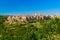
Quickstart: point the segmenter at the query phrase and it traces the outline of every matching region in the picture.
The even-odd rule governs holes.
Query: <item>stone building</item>
[[[35,14],[34,17],[35,15],[36,19],[44,19],[44,15],[40,14]]]
[[[13,22],[15,21],[16,22],[26,22],[30,20],[42,19],[45,19],[45,17],[48,18],[44,15],[40,14],[34,14],[36,15],[24,16],[10,16],[6,19],[10,22],[14,21]]]
[[[15,16],[15,20],[18,22],[20,22],[21,18],[20,16]]]
[[[27,17],[26,16],[22,16],[20,20],[20,21],[24,22],[22,21],[27,22]]]
[[[54,15],[51,15],[51,18],[56,18],[58,16]]]
[[[8,22],[11,22],[12,20],[12,16],[9,16],[7,19]]]

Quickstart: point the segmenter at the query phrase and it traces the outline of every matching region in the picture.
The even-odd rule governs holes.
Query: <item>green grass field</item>
[[[60,19],[58,18],[51,19],[45,20],[47,19],[41,20],[42,19],[37,20],[33,20],[26,22],[28,23],[22,24],[17,22],[14,24],[13,25],[14,22],[11,24],[3,22],[6,20],[6,17],[2,16],[0,18],[0,40],[60,40]]]

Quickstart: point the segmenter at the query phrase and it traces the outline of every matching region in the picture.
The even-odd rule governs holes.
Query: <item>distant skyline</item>
[[[60,0],[0,0],[0,15],[22,15],[26,14],[24,15],[29,14],[33,14],[37,13],[46,14],[52,15],[57,14],[55,15],[60,15]]]

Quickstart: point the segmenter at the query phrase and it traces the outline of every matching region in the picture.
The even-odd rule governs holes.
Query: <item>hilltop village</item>
[[[42,19],[43,20],[44,19],[48,19],[58,17],[60,17],[55,15],[55,16],[44,15],[42,14],[33,14],[35,15],[31,15],[23,16],[8,16],[7,20],[9,23],[14,21],[17,22],[26,22],[30,20],[35,20]]]
[[[22,16],[24,15],[16,16],[18,15],[14,16],[16,15],[12,16],[14,15],[8,16],[0,16],[0,37],[2,40],[2,37],[5,37],[6,40],[9,40],[11,36],[12,40],[14,39],[15,40],[14,38],[16,38],[16,40],[19,38],[21,38],[18,40],[22,39],[20,40],[30,40],[28,39],[33,40],[56,40],[54,39],[59,40],[60,40],[60,16],[52,15],[47,15],[39,14],[36,14],[32,15],[26,15]]]

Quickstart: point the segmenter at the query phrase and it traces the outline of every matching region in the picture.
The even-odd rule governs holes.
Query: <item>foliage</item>
[[[5,21],[7,17],[3,16],[0,16],[0,39],[3,40],[60,40],[60,19],[58,18],[50,19],[46,19],[40,20],[42,19],[37,20],[33,20],[26,22],[28,23],[23,24],[16,22],[16,24],[11,23],[13,24],[5,23]]]

